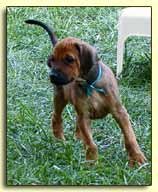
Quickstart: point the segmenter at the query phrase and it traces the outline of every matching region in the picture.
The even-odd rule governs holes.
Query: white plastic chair
[[[117,54],[117,73],[116,75],[118,79],[123,69],[123,60],[124,48],[125,40],[130,36],[135,36],[133,35],[140,36],[151,36],[151,8],[149,7],[131,7],[123,9],[119,18],[118,29],[118,35]]]

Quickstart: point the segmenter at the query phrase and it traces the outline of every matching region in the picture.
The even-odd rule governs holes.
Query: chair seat
[[[138,17],[146,18],[150,18],[151,16],[151,8],[149,7],[131,7],[123,9],[121,16],[124,17],[130,17],[135,18],[133,17],[140,18]]]
[[[151,34],[151,30],[149,26],[151,25],[151,9],[149,8],[144,8],[140,7],[142,8],[126,8],[123,10],[121,15],[119,19],[119,28],[123,34],[127,36],[123,37],[126,38],[131,35],[137,35],[150,36]]]

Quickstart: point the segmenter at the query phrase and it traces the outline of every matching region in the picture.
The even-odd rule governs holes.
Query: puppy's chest
[[[69,101],[69,102],[75,106],[76,105],[80,106],[79,107],[79,108],[83,108],[89,113],[90,117],[90,118],[94,119],[97,118],[101,118],[107,114],[107,105],[106,98],[102,95],[98,93],[94,90],[91,95],[92,96],[87,96],[85,90],[81,88],[80,87],[75,85],[76,84],[71,84],[67,86],[64,86],[64,98]]]
[[[95,91],[93,92],[91,97],[88,97],[88,102],[90,115],[91,119],[101,118],[105,116],[108,112],[107,107],[107,103],[106,98],[102,96]]]

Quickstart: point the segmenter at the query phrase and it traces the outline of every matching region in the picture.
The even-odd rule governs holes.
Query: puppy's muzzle
[[[50,79],[51,83],[55,84],[56,85],[65,85],[71,82],[73,79],[68,79],[68,77],[66,75],[59,71],[55,69],[53,69],[49,74]]]

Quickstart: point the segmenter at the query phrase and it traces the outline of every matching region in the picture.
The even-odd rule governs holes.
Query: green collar
[[[96,92],[103,93],[104,95],[105,91],[103,88],[99,88],[94,85],[101,79],[102,75],[102,70],[101,65],[98,64],[98,68],[99,66],[98,70],[98,74],[96,80],[91,83],[88,83],[87,81],[86,94],[87,96],[91,96],[94,89]]]

